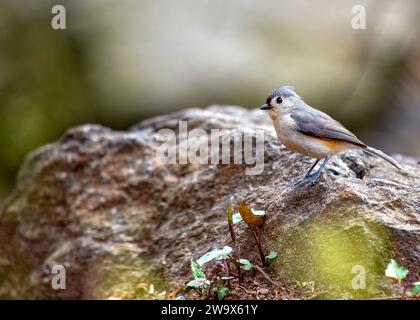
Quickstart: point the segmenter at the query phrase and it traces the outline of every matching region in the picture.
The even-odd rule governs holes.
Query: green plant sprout
[[[267,255],[264,254],[261,238],[261,228],[264,222],[265,216],[265,211],[255,211],[250,208],[246,202],[241,202],[239,206],[239,213],[233,215],[232,204],[228,203],[227,214],[229,231],[233,245],[233,248],[229,246],[225,246],[221,249],[215,249],[206,253],[197,260],[191,259],[191,271],[194,279],[188,282],[186,286],[186,290],[193,290],[198,293],[201,298],[204,299],[213,297],[223,301],[231,292],[230,285],[230,281],[237,278],[240,285],[243,279],[243,271],[257,270],[272,284],[278,286],[267,274],[262,268],[248,260],[240,257],[240,246],[236,238],[233,225],[244,221],[250,229],[258,248],[259,253],[263,267],[267,265],[278,256],[277,252],[272,251]],[[211,262],[215,262],[210,271],[208,279],[202,269],[204,265]],[[232,264],[235,268],[236,273],[232,271]]]
[[[267,265],[267,261],[264,252],[261,236],[261,230],[263,225],[265,221],[265,216],[266,216],[264,211],[253,211],[246,202],[242,201],[238,208],[239,213],[242,219],[247,225],[252,234],[257,245],[262,265],[265,266]],[[240,220],[238,219],[240,223]]]
[[[391,259],[385,271],[385,275],[390,278],[397,283],[398,286],[400,286],[402,293],[402,298],[404,298],[408,289],[412,296],[415,296],[420,293],[420,281],[415,281],[417,282],[407,280],[407,276],[409,275],[409,270],[400,265],[393,259]]]
[[[192,259],[191,260],[191,271],[194,279],[190,281],[186,284],[187,289],[192,289],[196,291],[203,298],[206,294],[206,287],[210,287],[211,283],[211,281],[207,280],[206,276],[197,262]]]

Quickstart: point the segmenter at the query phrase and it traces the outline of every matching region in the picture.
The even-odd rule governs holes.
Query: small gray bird
[[[303,178],[303,181],[311,177],[311,186],[315,185],[331,156],[349,150],[359,148],[366,152],[380,157],[400,169],[402,168],[395,160],[385,154],[381,151],[368,146],[361,141],[341,124],[326,114],[306,104],[291,86],[284,86],[274,90],[267,98],[266,103],[261,106],[260,109],[267,110],[275,128],[276,133],[281,143],[289,149],[313,158],[317,159]],[[324,159],[319,169],[311,176],[311,172],[320,160]]]

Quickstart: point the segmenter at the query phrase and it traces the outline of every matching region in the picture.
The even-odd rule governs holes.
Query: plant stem
[[[233,257],[237,262],[240,258],[240,245],[236,242],[236,238],[232,222],[228,217],[228,222],[229,230],[231,238],[233,245]],[[238,276],[238,281],[240,285],[242,282],[242,274],[241,267],[238,263],[234,263],[237,270]],[[229,286],[229,281],[228,284]]]
[[[227,284],[230,288],[230,278],[229,280],[230,274],[230,267],[228,261],[225,259],[223,259],[223,261],[226,267],[227,277],[228,277]]]
[[[238,274],[238,281],[240,285],[242,282],[242,271],[240,265],[236,265],[237,270]]]
[[[232,223],[229,219],[228,222],[228,223],[230,235],[232,240],[233,244],[236,244],[236,239]]]
[[[264,252],[262,247],[261,240],[261,234],[259,229],[257,228],[254,229],[250,228],[252,234],[257,245],[259,252],[260,257],[262,264],[263,267],[266,266],[266,261]]]

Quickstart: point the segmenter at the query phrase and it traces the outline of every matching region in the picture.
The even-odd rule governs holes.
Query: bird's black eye
[[[282,104],[283,99],[279,96],[278,98],[277,96],[276,102],[280,104],[281,102]]]

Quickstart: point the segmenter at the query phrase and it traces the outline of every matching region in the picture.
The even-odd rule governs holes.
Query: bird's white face
[[[271,98],[269,97],[266,102],[268,109],[269,114],[272,115],[279,113],[289,113],[294,105],[294,101],[295,97],[289,97],[275,96]]]
[[[283,86],[272,91],[272,92],[267,98],[265,103],[259,108],[262,110],[267,110],[269,115],[272,119],[276,117],[281,117],[291,113],[295,105],[302,102],[300,97],[295,92],[292,87],[287,86]]]

